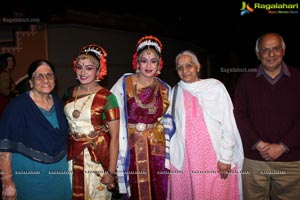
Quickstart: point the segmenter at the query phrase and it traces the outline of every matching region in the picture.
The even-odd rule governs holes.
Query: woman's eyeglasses
[[[44,74],[41,73],[37,74],[34,76],[32,78],[39,81],[44,80],[46,78],[48,80],[54,80],[55,79],[55,75],[52,73],[48,73]]]

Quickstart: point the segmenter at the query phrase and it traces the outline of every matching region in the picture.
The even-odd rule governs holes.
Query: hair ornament
[[[137,48],[135,53],[133,54],[132,65],[133,68],[136,73],[138,71],[137,66],[138,55],[144,50],[147,48],[147,49],[151,49],[150,48],[156,51],[159,56],[159,66],[158,73],[156,74],[160,74],[160,72],[162,69],[163,65],[163,61],[161,57],[162,48],[163,46],[160,40],[156,37],[151,35],[147,35],[138,40],[137,44]]]
[[[107,74],[107,63],[106,56],[107,58],[107,53],[105,50],[105,49],[98,45],[94,44],[90,44],[85,46],[81,49],[81,50],[77,58],[73,61],[74,70],[76,73],[77,67],[76,69],[76,65],[78,61],[78,57],[81,55],[85,55],[90,56],[95,59],[99,64],[99,68],[98,79],[104,79],[104,75],[105,77]]]
[[[161,54],[162,48],[162,44],[160,40],[156,37],[151,35],[148,35],[143,37],[138,41],[137,46],[137,52],[138,52],[146,47],[151,47],[155,49],[159,54]]]

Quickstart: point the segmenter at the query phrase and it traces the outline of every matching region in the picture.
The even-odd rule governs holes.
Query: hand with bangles
[[[118,178],[116,173],[115,172],[107,171],[109,172],[102,175],[102,176],[99,174],[96,175],[100,177],[101,177],[101,184],[105,184],[107,186],[107,190],[112,193],[112,198],[115,199],[119,199],[123,197],[123,195],[124,194],[120,193],[118,182]],[[103,190],[104,188],[103,186],[99,186],[98,189],[101,190],[99,189]]]
[[[107,189],[111,189],[115,188],[115,183],[117,182],[116,179],[116,174],[109,172],[107,173],[106,173],[102,176],[101,177],[101,183],[107,185]]]
[[[0,152],[0,170],[1,174],[0,175],[2,186],[2,199],[0,195],[0,199],[5,200],[16,200],[17,198],[17,193],[15,184],[12,177],[13,176],[10,163],[11,161],[11,153],[5,152]]]
[[[113,178],[113,181],[109,184],[107,186],[107,190],[112,193],[112,198],[115,199],[119,199],[123,197],[123,195],[124,194],[120,193],[118,182],[118,178],[116,172],[114,172],[108,171],[107,175],[111,177],[112,180]]]
[[[1,177],[2,183],[2,199],[5,200],[16,200],[17,198],[17,193],[15,185],[12,179],[12,174],[6,175],[2,174],[2,179]]]

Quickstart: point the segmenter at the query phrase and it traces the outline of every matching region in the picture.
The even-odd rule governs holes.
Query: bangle
[[[1,176],[1,180],[7,179],[13,176],[12,175],[10,172],[10,174],[3,176]]]
[[[111,172],[113,171],[108,170],[108,175],[109,175],[114,178],[115,177],[117,176],[116,172]]]

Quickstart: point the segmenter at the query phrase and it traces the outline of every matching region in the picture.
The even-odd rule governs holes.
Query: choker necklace
[[[155,84],[155,88],[153,93],[153,97],[151,102],[147,104],[143,104],[142,101],[138,98],[137,91],[137,85],[135,84],[133,92],[133,94],[135,101],[139,107],[140,107],[144,109],[148,109],[148,114],[153,114],[155,113],[157,109],[154,105],[156,103],[156,99],[158,91],[159,86],[157,84],[155,80],[154,86]]]
[[[155,82],[155,77],[153,80],[150,84],[145,83],[145,81],[143,81],[141,77],[138,75],[137,74],[137,78],[140,83],[144,86],[147,87],[153,85]]]
[[[92,86],[87,86],[81,85],[77,88],[83,91],[90,91],[99,84],[96,84]]]
[[[77,95],[79,87],[76,91],[74,103],[74,111],[72,112],[72,116],[77,119],[78,118],[79,118],[82,111],[87,102],[91,97],[92,93],[90,94],[89,95],[87,99],[82,105],[80,109],[80,111],[76,109],[75,108],[77,101],[78,95]]]

